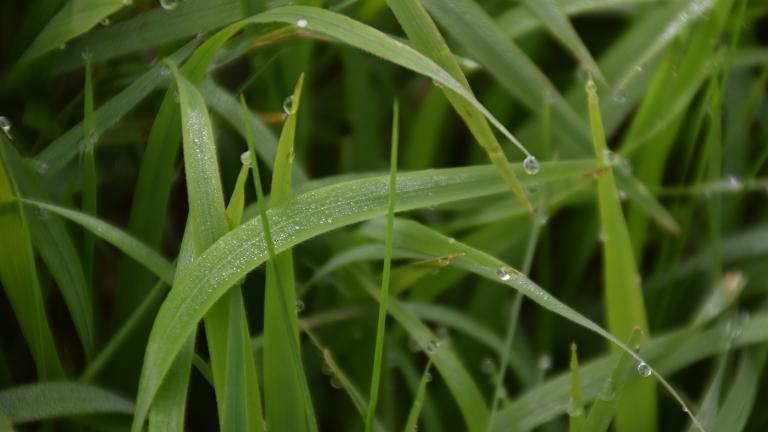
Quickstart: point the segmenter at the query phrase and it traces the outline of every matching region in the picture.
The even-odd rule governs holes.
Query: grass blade
[[[427,384],[431,381],[432,377],[430,373],[430,369],[432,364],[430,361],[426,367],[419,382],[415,397],[407,418],[405,426],[403,430],[405,432],[410,432],[418,430],[418,421],[426,394],[426,390]]]
[[[25,62],[44,54],[56,48],[64,48],[67,41],[89,30],[111,14],[122,8],[125,3],[121,0],[69,0],[40,33],[21,58],[20,62]]]
[[[365,432],[372,431],[378,401],[386,326],[387,309],[388,305],[392,252],[392,236],[394,221],[395,197],[398,154],[399,132],[399,106],[396,100],[393,107],[392,140],[390,162],[390,171],[388,195],[387,224],[384,251],[384,260],[380,296],[374,358],[372,373],[368,411],[365,418]]]
[[[606,170],[597,179],[599,215],[602,226],[601,236],[603,256],[603,273],[605,304],[608,330],[618,339],[627,340],[635,327],[648,337],[648,326],[643,295],[628,230],[622,212],[619,195],[610,161],[610,152],[606,144],[596,87],[590,76],[586,87],[595,154],[598,159],[598,169]],[[618,431],[627,431],[634,427],[639,427],[644,430],[655,430],[657,421],[655,384],[649,380],[637,383],[626,390],[626,396],[620,404],[616,422]]]
[[[569,419],[569,432],[579,432],[584,430],[584,425],[586,418],[584,408],[580,378],[579,366],[577,352],[577,347],[574,341],[571,345],[570,371],[571,375],[571,398],[569,401],[569,407],[568,411]]]
[[[32,243],[27,226],[25,215],[18,202],[13,202],[18,196],[6,163],[6,148],[10,146],[4,134],[0,138],[3,142],[0,152],[0,202],[11,204],[0,208],[0,237],[2,244],[0,248],[0,280],[20,326],[35,363],[38,379],[45,380],[62,377],[64,373],[56,348],[46,313],[42,290],[39,282]]]
[[[83,152],[83,177],[82,208],[84,213],[97,216],[98,195],[95,155],[95,147],[98,137],[95,133],[94,112],[94,101],[92,77],[92,71],[90,55],[85,55],[85,64],[84,117],[83,123],[84,134],[83,141],[85,145]],[[83,240],[83,266],[84,276],[90,292],[93,292],[93,273],[95,237],[89,232],[85,230]]]
[[[387,0],[387,4],[394,14],[410,39],[418,50],[434,61],[445,70],[461,85],[465,92],[471,94],[469,84],[435,24],[419,1],[415,0]],[[504,152],[481,113],[465,99],[450,91],[444,90],[446,96],[456,111],[462,118],[490,160],[498,170],[499,174],[510,189],[527,209],[532,213],[532,207],[521,187],[520,183],[513,171],[509,169],[508,163]],[[535,159],[514,137],[510,136],[511,141],[529,158],[535,163]]]
[[[6,413],[12,424],[20,424],[56,418],[92,414],[104,414],[109,413],[133,415],[134,406],[130,401],[111,392],[95,386],[70,382],[50,382],[30,384],[6,389],[0,391],[0,410]]]
[[[594,76],[602,83],[606,83],[605,79],[600,71],[599,67],[559,4],[554,0],[526,0],[525,3],[541,21],[550,33],[567,49],[577,58],[585,69]]]

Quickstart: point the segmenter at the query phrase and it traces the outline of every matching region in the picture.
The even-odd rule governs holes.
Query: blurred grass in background
[[[567,431],[767,430],[765,361],[768,354],[768,168],[768,5],[759,0],[161,0],[36,0],[4,4],[0,22],[0,279],[0,430],[185,430],[312,431],[373,430]]]

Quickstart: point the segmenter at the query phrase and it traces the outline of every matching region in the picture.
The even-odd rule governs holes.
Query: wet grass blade
[[[608,329],[618,340],[627,340],[636,326],[648,338],[648,326],[643,295],[628,229],[622,212],[619,194],[610,162],[612,153],[607,148],[596,87],[590,77],[586,86],[594,149],[598,163],[598,170],[605,170],[597,179],[597,189],[603,259],[603,288]],[[626,390],[626,397],[620,405],[617,417],[617,430],[625,431],[635,427],[651,431],[657,427],[656,392],[654,381],[650,380],[639,382]]]
[[[93,91],[91,59],[89,55],[85,55],[85,75],[83,135],[84,148],[82,160],[83,166],[82,208],[84,213],[96,216],[98,201],[98,187],[96,173],[95,148],[98,137],[95,133],[94,98]],[[93,235],[85,230],[83,240],[83,268],[84,276],[90,292],[93,292],[93,280],[94,254],[95,240]]]
[[[125,3],[121,0],[69,0],[64,5],[40,33],[21,58],[20,62],[25,62],[44,54],[56,48],[63,48],[69,40],[85,32],[99,24],[104,18],[122,8]]]
[[[553,0],[526,0],[525,4],[536,15],[551,34],[567,49],[578,59],[582,66],[602,83],[606,83],[605,79],[600,71],[599,67],[575,29],[557,1]]]
[[[266,415],[271,428],[278,430],[306,431],[316,428],[312,402],[301,358],[296,293],[293,256],[291,249],[270,258],[273,263],[267,273],[264,312],[264,387]],[[295,137],[304,79],[302,74],[295,85],[294,92],[285,105],[287,117],[277,146],[271,186],[270,206],[281,206],[293,197],[292,183]],[[256,150],[246,104],[242,101],[242,123],[246,128],[249,153]],[[249,164],[256,164],[255,154],[249,155]],[[259,205],[266,204],[260,200]]]
[[[17,188],[10,176],[11,170],[7,169],[6,156],[0,160],[0,201],[9,204],[0,208],[0,237],[2,244],[0,248],[0,280],[34,360],[38,379],[45,380],[64,377],[64,372],[56,348],[46,312],[43,295],[38,276],[33,247],[25,215],[18,201],[12,202],[18,198]],[[3,142],[0,154],[4,155],[9,144],[4,134],[0,138]]]
[[[421,378],[415,395],[414,400],[408,415],[405,426],[403,430],[405,432],[412,432],[418,430],[418,423],[426,393],[427,384],[431,381],[432,377],[430,371],[432,364],[433,363],[429,362],[428,363]]]
[[[399,106],[396,100],[393,107],[393,116],[390,164],[390,173],[388,191],[387,225],[385,238],[384,257],[377,326],[374,358],[372,373],[368,411],[365,418],[365,432],[371,432],[373,425],[378,401],[384,346],[390,279],[392,255],[392,235],[394,220],[395,197],[398,155],[399,131]]]
[[[133,414],[134,406],[130,401],[109,391],[95,386],[70,382],[53,382],[49,383],[37,383],[3,389],[0,393],[0,408],[8,417],[12,424],[20,424],[57,418],[93,414]]]
[[[631,395],[623,395],[625,387],[627,375],[633,367],[634,360],[626,353],[622,353],[614,368],[610,377],[604,382],[599,394],[590,409],[582,428],[583,431],[598,432],[607,431],[621,404],[622,397],[628,397]],[[636,347],[642,336],[642,332],[636,329],[632,333],[627,344],[630,347]],[[640,373],[645,374],[641,369],[648,370],[643,368],[644,363],[640,363],[636,368]],[[636,402],[630,399],[629,402]]]
[[[439,31],[429,15],[418,0],[386,0],[388,4],[411,41],[417,49],[444,69],[459,83],[467,93],[471,93],[468,82]],[[499,174],[510,189],[527,209],[532,213],[532,207],[515,174],[509,168],[506,156],[480,111],[469,103],[466,99],[444,88],[445,95],[456,111],[462,118],[490,160],[498,170]],[[527,157],[533,158],[528,152],[514,137],[510,135],[511,140]]]
[[[568,414],[569,418],[569,432],[579,432],[584,430],[584,425],[586,418],[582,393],[576,343],[571,344],[570,370],[571,380],[571,397],[569,400]]]
[[[235,286],[205,316],[205,325],[219,411],[219,419],[222,430],[236,430],[261,431],[263,427],[255,368],[249,344],[250,338],[239,286]],[[180,73],[174,64],[168,63],[176,79],[180,101],[184,160],[190,212],[191,234],[196,255],[200,255],[220,237],[228,232],[229,224],[226,214],[213,133],[204,99],[191,82]],[[142,415],[134,418],[133,429],[140,427],[143,422]],[[144,390],[140,386],[139,396]]]

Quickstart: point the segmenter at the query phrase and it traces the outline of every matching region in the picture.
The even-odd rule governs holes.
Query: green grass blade
[[[407,418],[405,426],[403,430],[405,432],[412,432],[418,430],[418,423],[426,393],[427,384],[431,381],[432,377],[430,371],[432,364],[430,361],[426,367],[419,382],[415,397]]]
[[[91,29],[104,19],[124,6],[124,2],[120,0],[69,0],[40,33],[21,58],[20,62],[25,62],[44,54],[56,48],[63,48],[69,40]]]
[[[387,4],[393,12],[406,33],[417,49],[444,69],[461,85],[464,92],[471,95],[471,91],[467,80],[439,31],[429,15],[418,0],[388,0]],[[456,111],[462,118],[490,160],[498,170],[501,177],[510,189],[527,208],[530,212],[533,208],[521,187],[520,183],[513,171],[509,169],[506,155],[479,110],[470,104],[466,97],[462,97],[450,91],[444,90],[446,96]],[[532,157],[528,152],[511,134],[509,139],[528,157]]]
[[[99,63],[131,53],[161,46],[174,41],[195,36],[221,27],[243,17],[239,0],[210,0],[205,2],[191,1],[182,1],[170,12],[160,7],[156,7],[123,21],[113,23],[108,26],[95,29],[67,46],[57,64],[57,72],[65,72],[80,66],[80,53],[86,51],[93,53],[93,62]]]
[[[83,126],[84,133],[83,140],[85,147],[83,151],[83,175],[82,208],[84,213],[96,216],[97,212],[98,198],[95,153],[95,147],[98,137],[95,133],[92,71],[90,55],[85,55],[85,64],[84,115]],[[83,241],[83,269],[86,282],[92,293],[95,238],[90,232],[85,231]]]
[[[670,234],[677,234],[681,231],[679,225],[671,214],[651,193],[646,185],[638,180],[630,174],[619,170],[613,170],[617,187],[620,191],[625,193],[628,200],[638,206],[639,211],[650,217],[661,227]]]
[[[599,67],[586,46],[579,36],[558,2],[554,0],[526,0],[525,3],[534,13],[551,34],[567,49],[577,58],[584,68],[594,76],[602,83],[606,83],[605,79],[600,71]]]
[[[55,214],[78,224],[90,231],[100,238],[115,246],[125,254],[138,262],[168,284],[173,283],[174,266],[160,254],[129,234],[110,224],[92,216],[73,210],[51,204],[33,200],[21,199],[23,203]]]
[[[63,297],[82,343],[86,357],[91,358],[94,353],[95,337],[93,304],[91,294],[84,277],[80,259],[70,235],[60,218],[48,218],[49,212],[37,211],[27,206],[22,206],[35,249],[41,256],[52,275]],[[48,199],[38,176],[36,176],[14,148],[5,141],[1,141],[0,154],[19,191],[20,196],[44,200]]]
[[[586,420],[583,425],[583,431],[600,432],[607,431],[615,414],[618,415],[617,411],[621,404],[622,396],[626,397],[631,395],[623,395],[627,376],[630,370],[633,369],[633,359],[625,353],[622,353],[615,366],[611,375],[605,382],[589,411]],[[642,337],[642,333],[637,327],[630,336],[627,345],[634,348]],[[635,367],[639,372],[642,363]],[[636,402],[630,399],[629,402]]]
[[[488,409],[481,394],[479,389],[457,355],[450,346],[442,346],[437,336],[414,315],[402,306],[396,299],[392,298],[388,303],[388,310],[393,319],[407,331],[410,337],[417,342],[419,346],[429,358],[447,385],[462,414],[466,429],[471,432],[478,431],[485,431],[488,420]],[[357,274],[357,279],[363,287],[373,298],[378,299],[380,294],[374,284],[366,278]]]
[[[523,51],[508,39],[500,28],[487,13],[474,0],[425,0],[424,4],[437,20],[467,52],[471,53],[488,70],[504,89],[521,101],[532,113],[539,113],[542,97],[550,95],[553,122],[559,126],[552,130],[565,151],[568,147],[570,154],[585,155],[589,146],[589,133],[585,123],[554,86]]]
[[[730,430],[737,432],[745,429],[751,413],[756,408],[755,404],[758,399],[759,384],[764,370],[768,352],[764,346],[748,349],[743,352],[735,375],[732,380],[732,384],[720,407],[711,430],[715,431],[724,430]]]
[[[6,156],[0,160],[0,201],[10,204],[0,208],[0,237],[2,244],[0,248],[0,280],[34,360],[38,378],[44,380],[63,377],[64,373],[56,348],[46,312],[43,295],[38,277],[33,247],[27,226],[25,215],[19,203],[13,201],[17,199],[17,192],[6,163]],[[4,144],[0,151],[3,156],[6,152],[6,147],[10,147],[4,134],[0,139]]]
[[[232,195],[226,209],[226,216],[230,229],[236,228],[241,222],[244,209],[245,199],[245,186],[248,176],[250,163],[242,166],[238,175]]]
[[[249,345],[250,338],[240,290],[236,286],[206,316],[205,325],[220,415],[219,419],[222,430],[239,430],[260,431],[264,425],[259,408],[258,385],[255,381],[255,367]],[[201,254],[212,244],[229,230],[220,178],[213,133],[204,99],[192,83],[179,72],[173,64],[169,63],[178,87],[180,100],[184,160],[190,212],[191,233],[196,254]],[[134,420],[133,428],[139,427],[143,421],[142,415],[138,415]],[[221,37],[224,41],[228,36],[224,33]],[[140,387],[140,396],[144,389]]]
[[[394,221],[395,197],[398,154],[399,132],[399,106],[396,100],[393,107],[393,116],[389,182],[388,192],[387,224],[384,251],[384,258],[378,316],[374,358],[372,373],[368,411],[365,418],[365,432],[372,431],[378,401],[384,346],[390,279],[392,252],[392,236]]]
[[[148,416],[149,424],[148,430],[160,432],[183,432],[185,428],[185,415],[189,381],[195,343],[195,336],[191,334],[174,361],[171,371],[166,378],[161,387],[150,411]],[[176,269],[176,275],[183,273],[191,264],[196,257],[189,223],[188,223],[183,237]]]
[[[582,431],[586,418],[583,401],[577,352],[577,347],[574,341],[571,345],[570,370],[571,378],[571,399],[569,399],[569,406],[568,410],[569,420],[569,432],[578,432]]]
[[[1,410],[0,411],[0,430],[2,430],[8,432],[15,432],[15,430],[12,426],[12,424],[10,420],[6,414]]]
[[[93,414],[132,414],[134,407],[130,401],[107,390],[95,386],[70,382],[51,382],[49,383],[37,383],[3,389],[0,393],[0,410],[6,413],[10,421],[14,424],[20,424],[57,418]]]
[[[629,234],[621,207],[620,199],[612,168],[609,164],[611,154],[606,144],[596,87],[590,77],[586,86],[589,103],[589,116],[592,129],[594,150],[598,161],[598,169],[606,170],[597,179],[598,204],[601,224],[601,236],[603,256],[603,288],[608,330],[618,339],[627,340],[635,327],[639,328],[647,338],[648,326],[643,295]],[[626,390],[626,396],[620,404],[616,422],[618,431],[627,431],[634,427],[639,427],[644,430],[655,430],[657,424],[656,391],[654,382],[650,380],[637,383]]]
[[[163,64],[159,64],[151,68],[123,90],[94,111],[95,133],[101,137],[107,130],[115,125],[154,90],[168,82],[163,72]],[[35,158],[38,162],[39,171],[44,167],[46,172],[51,175],[57,172],[78,155],[80,148],[79,144],[84,134],[84,126],[81,122],[63,134],[39,152]],[[193,51],[197,45],[197,41],[193,41],[180,48],[169,57],[173,61],[179,63],[186,59]]]
[[[315,428],[314,410],[301,360],[297,311],[295,306],[297,302],[292,251],[287,250],[271,258],[273,264],[267,273],[264,312],[264,386],[266,414],[271,428],[282,430],[306,431]],[[279,140],[272,177],[270,206],[279,206],[290,200],[293,195],[292,184],[295,135],[304,79],[302,74],[297,82],[289,104],[285,105],[288,115]],[[246,130],[251,131],[247,108],[243,102],[242,113],[242,123],[246,125]],[[249,152],[256,150],[250,131],[248,137]],[[256,163],[254,154],[251,158],[251,165]],[[305,413],[304,417],[297,413]]]

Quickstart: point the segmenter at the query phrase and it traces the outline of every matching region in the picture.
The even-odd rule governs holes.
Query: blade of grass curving
[[[432,379],[430,371],[433,362],[429,361],[420,380],[414,399],[414,401],[409,412],[403,431],[407,432],[418,431],[418,421],[426,394],[427,383]]]
[[[418,0],[387,0],[387,4],[410,39],[418,50],[434,61],[445,70],[471,95],[471,90],[468,82],[439,31],[429,15]],[[467,125],[477,141],[487,154],[489,159],[497,168],[502,179],[530,213],[533,209],[514,172],[509,168],[506,156],[488,124],[477,109],[467,102],[467,100],[444,88],[444,94]],[[535,163],[535,158],[512,136],[511,141],[529,158]]]
[[[269,257],[260,218],[245,222],[212,245],[180,278],[158,313],[147,347],[141,383],[142,393],[137,400],[137,418],[142,417],[182,343],[193,330],[197,322],[226,291],[249,272]],[[301,242],[337,228],[385,214],[387,204],[386,189],[387,177],[370,177],[340,182],[303,193],[281,206],[268,210],[269,218],[277,221],[271,228],[270,239],[276,239],[274,250],[283,251]],[[422,171],[398,175],[397,184],[396,211],[402,211],[503,192],[506,188],[492,168],[487,166]],[[602,328],[578,315],[576,322],[605,336]],[[488,270],[487,276],[495,277],[495,270]],[[562,303],[555,303],[552,307],[558,311]],[[455,252],[448,247],[448,254]],[[445,251],[435,255],[444,256]]]
[[[579,36],[575,29],[557,1],[553,0],[525,0],[525,5],[533,12],[552,35],[568,50],[578,59],[582,66],[602,83],[606,83],[605,79],[600,71],[599,67],[586,46]]]
[[[648,326],[642,290],[627,226],[622,212],[619,194],[616,185],[613,170],[610,164],[611,154],[607,147],[601,116],[596,87],[590,76],[586,86],[588,98],[589,116],[592,130],[594,149],[598,163],[598,169],[606,170],[597,179],[598,206],[601,224],[601,237],[603,257],[603,287],[608,330],[618,339],[627,340],[636,326],[648,338]],[[624,400],[619,405],[616,422],[618,431],[626,431],[636,427],[645,430],[655,430],[657,423],[657,406],[655,386],[653,380],[639,382],[628,388]]]
[[[570,367],[571,385],[571,398],[569,401],[568,416],[569,414],[569,432],[580,432],[584,430],[583,426],[586,418],[584,408],[584,403],[582,393],[576,342],[572,342],[571,347]]]
[[[768,354],[768,350],[763,346],[748,349],[743,352],[735,375],[732,380],[731,386],[721,405],[711,430],[717,431],[724,430],[741,431],[745,428],[758,397],[759,385]]]
[[[620,408],[620,402],[624,392],[627,375],[632,367],[633,359],[626,353],[621,353],[611,375],[604,383],[598,395],[590,409],[582,430],[593,432],[602,432],[607,431],[614,416]],[[637,328],[631,333],[627,346],[634,347],[638,343],[642,337],[642,332]],[[644,374],[641,370],[643,363],[640,363],[637,367],[639,373]]]
[[[633,176],[619,168],[619,170],[613,170],[617,188],[622,192],[626,193],[627,200],[638,206],[638,210],[649,216],[661,227],[669,233],[676,234],[680,233],[680,228],[676,220],[671,214],[651,193],[646,185]]]
[[[501,29],[488,14],[474,0],[424,0],[424,4],[436,19],[468,53],[472,53],[505,90],[525,104],[531,112],[538,113],[541,108],[541,98],[548,94],[551,98],[552,120],[559,126],[553,130],[563,149],[577,155],[585,155],[589,146],[589,132],[584,121],[568,103],[554,86],[523,51],[506,37]]]
[[[637,353],[606,330],[552,296],[521,273],[505,264],[496,258],[441,234],[430,228],[412,221],[397,219],[395,223],[394,240],[397,247],[437,256],[460,252],[464,254],[453,261],[454,265],[486,278],[513,287],[541,306],[599,335],[619,348],[640,363],[645,363],[648,369],[677,401],[700,429],[700,425],[680,396],[668,382],[660,375],[641,357]]]
[[[71,382],[48,382],[31,384],[0,390],[0,410],[6,413],[12,424],[20,424],[56,418],[92,414],[133,414],[134,406],[130,401],[105,389],[90,385]]]
[[[84,100],[83,141],[85,145],[83,152],[83,175],[82,208],[84,213],[96,216],[98,203],[97,194],[97,184],[95,154],[95,145],[98,137],[95,133],[92,70],[90,55],[85,55],[85,81]],[[90,292],[93,292],[93,273],[95,237],[86,230],[83,239],[83,268],[84,276]]]
[[[110,128],[119,122],[129,111],[135,107],[157,88],[168,83],[168,79],[164,76],[162,64],[158,64],[151,68],[123,90],[94,111],[95,134],[102,136]],[[38,171],[53,174],[57,172],[78,155],[80,148],[79,144],[84,134],[83,125],[81,122],[63,134],[42,150],[35,158],[38,162]],[[199,41],[193,40],[176,51],[169,57],[175,62],[182,62],[192,53]]]
[[[14,202],[18,197],[17,187],[12,183],[11,170],[7,168],[6,157],[0,159],[0,203],[9,203],[0,209],[0,280],[34,360],[38,379],[43,380],[62,377],[64,373],[56,348],[46,312],[43,295],[38,277],[32,241],[27,226],[26,217],[18,201]],[[0,153],[4,155],[9,144],[4,133],[0,138],[4,144],[0,149]]]
[[[387,310],[389,297],[389,290],[392,255],[392,235],[394,220],[395,198],[399,136],[399,106],[396,99],[393,106],[393,115],[390,163],[390,173],[388,189],[388,199],[387,222],[384,251],[384,258],[378,316],[376,338],[370,392],[368,411],[365,418],[365,432],[371,432],[373,425],[378,401],[386,327]]]
[[[466,430],[471,432],[478,431],[484,431],[488,420],[488,409],[478,387],[462,364],[459,358],[450,346],[442,346],[437,336],[414,315],[407,310],[395,299],[391,298],[388,303],[389,314],[406,330],[411,338],[417,342],[419,347],[424,351],[441,375],[458,405],[464,419]],[[374,299],[378,299],[380,294],[375,285],[367,278],[356,272],[354,274],[361,285]]]
[[[36,211],[26,206],[22,206],[31,235],[35,250],[40,254],[56,282],[68,309],[83,346],[86,357],[90,359],[94,355],[95,335],[93,319],[93,303],[83,273],[81,262],[70,235],[60,218],[45,217],[50,215],[44,210]],[[2,139],[0,154],[19,191],[20,196],[47,200],[47,195],[39,179],[21,157],[13,146]]]
[[[173,282],[174,266],[158,253],[134,237],[114,226],[95,217],[70,209],[34,200],[19,199],[25,204],[56,214],[80,225],[93,233],[100,238],[115,246],[128,256],[135,260],[165,282],[169,284]]]
[[[187,395],[195,343],[195,334],[189,336],[189,337],[174,361],[172,368],[159,390],[148,416],[149,423],[148,432],[183,432],[185,428],[185,416]],[[183,273],[196,258],[190,225],[189,221],[186,226],[176,267],[176,275]]]
[[[19,62],[25,62],[44,54],[56,48],[63,48],[69,40],[85,32],[99,24],[104,18],[122,8],[125,3],[121,0],[69,0],[44,28],[22,56]]]
[[[706,392],[702,400],[699,404],[701,413],[700,418],[701,423],[709,430],[713,430],[712,428],[714,420],[717,416],[718,406],[722,396],[722,392],[724,377],[728,363],[728,358],[729,352],[727,351],[722,353],[717,357],[715,369],[712,377],[707,386]],[[686,430],[689,432],[696,432],[692,425]]]
[[[221,428],[227,430],[261,431],[263,426],[255,367],[249,345],[250,338],[239,285],[227,293],[205,316],[205,327],[212,367]],[[190,81],[181,74],[174,64],[169,62],[168,66],[174,75],[178,89],[180,102],[184,160],[190,212],[191,233],[195,254],[201,254],[212,244],[229,230],[219,172],[213,133],[204,99]],[[144,418],[136,416],[132,428],[140,428]],[[221,39],[226,40],[227,34],[222,32]],[[139,395],[145,389],[139,387]],[[194,56],[191,61],[198,60]]]

